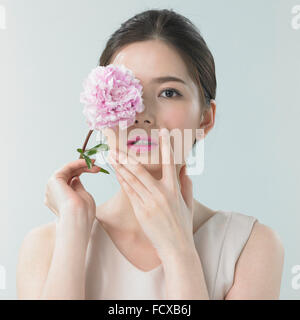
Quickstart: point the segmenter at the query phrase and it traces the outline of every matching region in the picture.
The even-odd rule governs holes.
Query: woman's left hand
[[[180,185],[177,176],[176,167],[174,161],[174,154],[168,130],[160,135],[159,141],[162,158],[162,178],[159,180],[155,179],[143,166],[143,165],[131,156],[126,154],[119,149],[116,155],[112,150],[110,153],[110,159],[115,169],[120,184],[126,192],[134,210],[135,215],[146,235],[150,240],[157,251],[160,258],[163,259],[171,252],[178,251],[183,252],[187,249],[194,248],[193,227],[193,187],[191,179],[186,174],[186,164],[182,167],[179,175]]]

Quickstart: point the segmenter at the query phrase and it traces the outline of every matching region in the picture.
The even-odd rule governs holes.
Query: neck
[[[98,207],[97,206],[96,218],[103,224],[110,228],[117,230],[123,233],[126,233],[134,235],[139,235],[143,234],[141,225],[135,215],[134,209],[128,196],[126,191],[121,187],[117,193],[110,199],[105,203]],[[180,168],[177,165],[177,179],[179,182],[179,172]],[[153,178],[157,179],[162,175],[152,174]]]
[[[141,228],[139,223],[135,215],[134,210],[128,197],[126,191],[121,187],[120,189],[107,203],[100,207],[97,213],[97,217],[103,224],[108,226],[116,230],[131,234],[140,234]]]

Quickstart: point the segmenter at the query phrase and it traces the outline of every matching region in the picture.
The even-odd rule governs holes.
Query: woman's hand
[[[89,170],[84,159],[78,159],[65,165],[60,169],[54,172],[48,181],[46,188],[44,204],[60,218],[62,214],[69,214],[77,217],[81,215],[90,227],[95,217],[96,206],[93,197],[85,189],[80,181],[79,177],[83,172],[92,173],[100,172],[100,167],[95,165]],[[91,161],[94,163],[95,159]]]
[[[194,249],[193,226],[193,188],[191,179],[186,174],[186,169],[185,164],[179,173],[180,185],[177,176],[173,150],[170,141],[170,137],[167,129],[166,132],[160,136],[160,145],[162,157],[162,178],[159,180],[155,179],[138,161],[131,156],[126,154],[118,149],[118,154],[114,155],[114,151],[110,151],[110,159],[116,171],[119,182],[127,194],[130,200],[136,216],[143,230],[156,249],[161,259],[170,253],[170,250],[183,252],[187,249]],[[120,161],[118,164],[118,157]]]

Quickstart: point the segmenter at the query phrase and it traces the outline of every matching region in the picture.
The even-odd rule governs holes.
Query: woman
[[[70,162],[55,172],[48,182],[45,203],[59,218],[57,221],[34,229],[25,237],[20,251],[17,278],[18,298],[24,299],[279,299],[284,253],[282,244],[276,233],[269,227],[258,222],[256,218],[242,213],[212,210],[193,198],[191,179],[186,175],[185,162],[174,165],[174,154],[178,152],[168,135],[157,136],[157,143],[160,147],[141,154],[139,162],[132,154],[124,153],[125,147],[118,138],[114,144],[113,136],[118,137],[118,128],[104,130],[111,150],[118,151],[119,164],[111,151],[109,159],[115,170],[121,187],[114,197],[98,206],[81,183],[79,177],[83,172],[92,173],[100,172],[98,165],[88,170],[83,159]],[[142,84],[145,110],[136,116],[135,124],[128,129],[142,129],[150,136],[152,130],[166,128],[170,131],[174,129],[192,129],[194,145],[198,139],[195,133],[196,129],[202,129],[205,137],[214,125],[216,106],[216,81],[214,60],[211,53],[196,27],[187,19],[171,10],[148,10],[137,15],[127,21],[111,36],[100,59],[99,65],[122,64],[131,69]],[[159,162],[155,164],[140,160],[159,151]],[[183,80],[167,79],[156,79],[169,76]],[[170,164],[162,161],[168,156],[171,160]],[[191,147],[184,145],[183,152]]]

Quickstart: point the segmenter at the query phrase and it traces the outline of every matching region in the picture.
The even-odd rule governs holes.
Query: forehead
[[[148,40],[150,41],[136,42],[128,45],[122,48],[113,55],[111,62],[113,64],[123,64],[128,68],[132,70],[134,74],[141,82],[146,83],[150,82],[152,78],[169,75],[181,78],[191,86],[191,80],[188,74],[188,71],[183,60],[175,48],[158,40]]]

